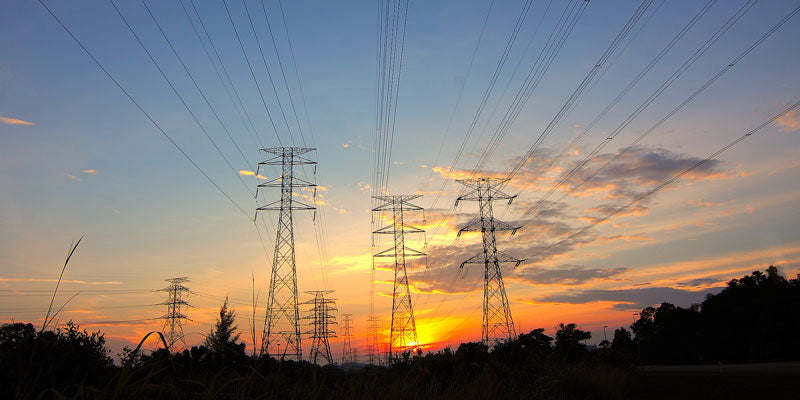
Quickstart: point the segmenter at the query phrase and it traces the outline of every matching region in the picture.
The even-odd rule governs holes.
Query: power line
[[[705,53],[714,42],[737,21],[755,3],[747,3],[732,17],[665,82],[603,141],[578,164],[574,167],[549,190],[545,197],[524,213],[521,219],[532,213],[548,196],[565,183],[576,173],[581,169],[613,139],[634,118],[671,84],[690,65],[701,55]],[[800,10],[799,5],[735,58],[658,121],[646,130],[629,145],[620,151],[615,156],[586,178],[569,189],[558,201],[562,199],[593,179],[607,167],[636,146],[643,139],[654,131],[692,100],[706,89],[751,52],[791,18]]]
[[[249,214],[240,206],[200,167],[166,132],[139,104],[128,92],[110,73],[98,60],[52,11],[42,0],[38,0],[39,4],[43,7],[76,43],[125,95],[146,117],[159,131],[206,179],[232,204],[250,220]]]
[[[545,254],[554,248],[566,243],[571,240],[581,235],[595,226],[606,221],[614,216],[647,198],[689,173],[713,160],[720,155],[734,146],[755,134],[782,116],[800,107],[800,101],[798,101],[751,130],[724,146],[709,156],[701,160],[648,191],[622,206],[573,233],[566,238],[547,247],[533,256]]]
[[[227,157],[221,150],[195,114],[188,105],[185,100],[180,94],[177,89],[165,73],[159,64],[155,59],[147,47],[146,47],[113,0],[108,0],[110,5],[112,6],[140,46],[145,52],[150,60],[159,72],[168,85],[184,107],[218,153],[223,159],[248,192],[254,196],[254,194],[243,180],[237,170],[232,165]],[[186,69],[187,74],[190,72]]]

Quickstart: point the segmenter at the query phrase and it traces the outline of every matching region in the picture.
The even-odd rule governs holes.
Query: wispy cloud
[[[16,125],[31,126],[36,125],[32,122],[26,121],[19,119],[1,116],[0,117],[0,122],[10,125]]]
[[[639,310],[646,307],[659,304],[667,299],[678,306],[686,306],[703,301],[708,294],[718,292],[723,288],[719,287],[702,290],[686,290],[669,287],[650,287],[645,288],[610,290],[596,290],[598,289],[576,291],[560,294],[544,296],[534,300],[543,303],[556,303],[581,304],[608,301],[617,303],[611,308],[623,310]]]
[[[77,181],[82,181],[82,179],[73,174],[65,173],[64,175],[68,178]]]
[[[95,175],[98,174],[98,170],[96,169],[87,169],[82,171],[83,173],[91,175]]]
[[[800,110],[794,110],[784,114],[780,117],[775,120],[776,124],[781,127],[780,131],[789,132],[800,130]]]
[[[628,268],[587,268],[580,266],[565,265],[557,268],[528,268],[516,274],[511,276],[511,280],[517,280],[524,283],[539,285],[581,285],[596,280],[609,280],[628,271]]]
[[[260,174],[256,175],[256,173],[252,171],[246,170],[239,170],[238,173],[242,176],[254,176],[258,179],[265,180],[269,179],[267,177]]]

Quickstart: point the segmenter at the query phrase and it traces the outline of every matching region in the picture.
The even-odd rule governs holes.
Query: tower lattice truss
[[[316,188],[315,184],[302,179],[296,176],[294,167],[300,165],[317,164],[303,155],[316,149],[297,147],[279,147],[260,149],[272,157],[259,163],[259,169],[265,165],[281,166],[281,176],[258,185],[259,188],[266,187],[280,188],[280,199],[257,208],[257,212],[268,210],[279,212],[272,267],[270,277],[265,327],[262,342],[262,353],[279,358],[293,358],[299,361],[302,360],[301,334],[299,320],[297,279],[295,257],[293,222],[293,210],[315,210],[313,206],[294,200],[295,188],[309,187]]]
[[[314,298],[302,304],[312,305],[308,315],[303,318],[311,320],[311,329],[305,332],[312,341],[309,355],[309,359],[312,363],[317,364],[320,357],[332,365],[334,362],[330,347],[330,338],[336,338],[335,332],[330,326],[338,323],[335,320],[335,300],[325,297],[334,292],[331,290],[325,290],[323,291],[307,291],[306,293],[312,294]]]
[[[520,227],[497,220],[493,217],[492,202],[496,200],[507,200],[509,205],[515,197],[501,192],[500,187],[508,180],[492,178],[469,179],[457,180],[461,184],[465,185],[470,191],[456,199],[456,205],[461,201],[477,201],[479,205],[479,215],[459,230],[459,236],[464,232],[482,232],[483,251],[463,262],[459,268],[463,268],[465,264],[484,264],[484,293],[483,300],[482,343],[488,346],[495,341],[512,339],[516,337],[516,332],[502,276],[501,263],[514,263],[514,269],[523,261],[497,250],[495,232],[500,231],[511,231],[512,236]]]
[[[406,261],[408,257],[424,256],[424,254],[405,245],[405,233],[421,233],[425,231],[404,222],[404,212],[409,211],[420,211],[422,208],[409,202],[421,196],[417,195],[397,195],[395,196],[373,196],[383,203],[372,210],[375,212],[389,212],[392,216],[391,223],[373,232],[375,234],[391,235],[394,240],[394,247],[376,253],[374,257],[394,258],[394,276],[392,314],[389,347],[389,360],[403,352],[412,350],[419,346],[406,267]]]
[[[158,290],[167,293],[167,300],[158,304],[167,306],[166,313],[160,318],[165,320],[162,330],[169,347],[171,348],[176,342],[182,342],[184,347],[187,348],[183,330],[183,321],[190,320],[182,311],[182,307],[190,307],[189,303],[183,299],[183,294],[189,292],[188,288],[183,284],[189,281],[187,277],[178,277],[165,280],[170,283],[168,287]]]
[[[352,322],[352,314],[343,314],[342,343],[342,365],[349,364],[354,364],[356,355],[352,345],[353,327]]]
[[[368,343],[366,347],[367,351],[367,362],[371,365],[380,365],[381,361],[381,346],[380,342],[381,318],[377,316],[372,315],[368,317],[367,333],[368,339]]]

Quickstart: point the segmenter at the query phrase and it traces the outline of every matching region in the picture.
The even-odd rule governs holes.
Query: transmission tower
[[[458,235],[470,231],[481,231],[483,241],[483,251],[461,263],[460,268],[467,264],[484,264],[484,291],[483,302],[482,343],[489,346],[491,340],[501,340],[512,339],[516,337],[516,333],[504,285],[500,264],[510,262],[515,263],[515,268],[523,261],[497,250],[495,232],[510,230],[512,235],[521,227],[496,220],[493,216],[492,202],[496,200],[508,200],[509,205],[516,196],[507,195],[499,190],[508,179],[486,178],[456,180],[472,190],[456,199],[456,207],[459,201],[478,201],[481,214],[459,230]]]
[[[342,361],[342,365],[348,363],[352,366],[355,362],[355,353],[352,347],[352,339],[353,331],[352,320],[351,318],[352,314],[343,314],[343,340]]]
[[[281,196],[279,200],[257,208],[256,211],[270,210],[279,211],[279,215],[269,287],[265,327],[262,342],[262,354],[283,358],[287,357],[302,361],[302,352],[299,319],[297,281],[295,258],[293,223],[293,210],[314,210],[315,207],[293,200],[295,187],[313,187],[317,185],[294,176],[294,165],[317,164],[301,155],[316,150],[312,148],[286,147],[260,149],[272,156],[268,159],[259,163],[259,169],[264,165],[281,165],[281,176],[258,185],[258,187],[279,187]]]
[[[395,196],[373,196],[384,203],[373,209],[373,212],[392,212],[392,223],[373,232],[375,234],[384,234],[393,235],[395,246],[377,253],[373,257],[394,257],[394,277],[392,315],[388,355],[390,361],[393,355],[414,349],[419,345],[417,335],[406,268],[406,257],[423,256],[422,252],[406,247],[404,237],[405,233],[420,233],[425,232],[404,222],[404,212],[422,210],[422,208],[409,202],[420,195],[399,195]]]
[[[159,290],[167,293],[167,301],[158,304],[167,306],[167,312],[160,318],[165,320],[162,330],[164,331],[169,348],[179,341],[181,341],[186,349],[187,346],[183,331],[183,320],[190,320],[181,310],[183,306],[190,307],[189,303],[183,300],[183,294],[190,291],[187,287],[182,284],[188,282],[188,277],[178,277],[165,280],[171,284],[167,287]]]
[[[381,349],[380,343],[381,317],[373,316],[368,317],[367,333],[368,337],[367,354],[367,360],[370,365],[379,365],[381,362],[381,355],[380,357]]]
[[[303,303],[312,305],[312,308],[304,319],[311,319],[312,329],[304,333],[310,335],[312,342],[309,358],[312,363],[316,364],[319,356],[325,359],[327,363],[332,365],[334,363],[330,348],[329,339],[336,337],[335,333],[329,326],[336,324],[334,311],[336,311],[334,299],[326,298],[327,294],[334,293],[331,289],[321,291],[307,291],[307,293],[314,295],[313,299]]]

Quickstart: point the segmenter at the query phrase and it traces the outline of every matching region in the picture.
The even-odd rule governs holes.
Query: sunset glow
[[[90,331],[102,330],[114,354],[137,344],[148,332],[164,330],[169,278],[187,277],[184,333],[188,347],[203,343],[227,297],[248,354],[262,345],[285,171],[260,149],[290,146],[309,148],[307,164],[294,164],[292,230],[304,358],[309,353],[309,291],[333,290],[336,336],[342,333],[342,314],[353,314],[353,344],[362,363],[367,359],[369,316],[377,317],[380,346],[390,343],[393,301],[405,292],[393,257],[372,257],[396,245],[393,234],[372,233],[394,222],[391,212],[375,212],[374,195],[422,195],[410,202],[425,210],[405,210],[404,223],[424,231],[405,233],[406,271],[418,338],[402,348],[435,351],[481,340],[485,269],[483,261],[461,264],[485,253],[478,198],[455,201],[469,191],[455,179],[485,178],[510,179],[494,188],[510,197],[492,202],[497,251],[507,258],[499,267],[517,335],[541,327],[552,337],[559,323],[574,323],[593,334],[586,344],[598,345],[607,329],[627,327],[644,307],[670,302],[685,308],[720,290],[731,280],[775,264],[787,278],[800,274],[800,108],[791,108],[800,98],[800,15],[790,14],[798,4],[788,0],[757,2],[729,26],[743,2],[718,2],[701,14],[702,4],[688,0],[655,2],[608,54],[604,53],[637,9],[637,1],[591,1],[559,46],[547,43],[567,2],[535,2],[515,34],[520,2],[411,1],[402,54],[401,80],[381,92],[375,20],[379,12],[370,2],[309,2],[268,0],[249,23],[250,12],[237,2],[196,1],[198,14],[176,2],[147,1],[153,17],[137,2],[116,2],[127,23],[104,1],[46,2],[92,58],[38,2],[12,1],[0,6],[0,83],[0,322],[43,323],[70,244],[85,236],[64,272],[54,302],[58,327],[71,320]],[[330,340],[337,363],[342,356],[342,337]],[[394,109],[380,121],[382,103]],[[151,337],[144,346],[153,350],[160,345]],[[680,32],[699,13],[699,22]]]

